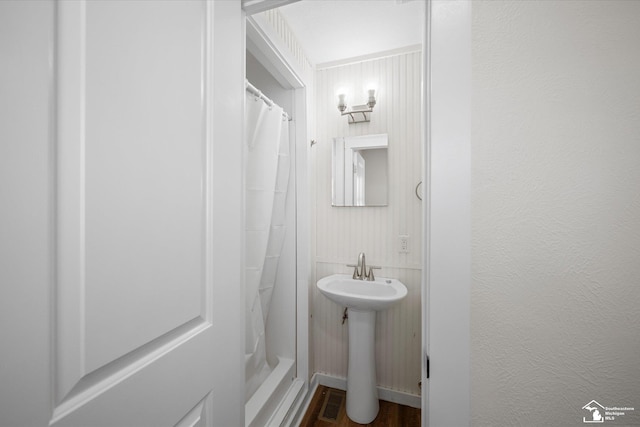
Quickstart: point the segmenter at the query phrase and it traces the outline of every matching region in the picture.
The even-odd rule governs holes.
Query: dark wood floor
[[[375,427],[419,427],[421,414],[420,409],[383,401],[381,399],[379,413],[375,420],[371,423],[365,425]],[[326,421],[319,419],[326,395],[331,389],[324,386],[318,386],[307,411],[299,427],[356,427],[364,425],[350,420],[346,414],[345,403],[344,401],[336,421]]]

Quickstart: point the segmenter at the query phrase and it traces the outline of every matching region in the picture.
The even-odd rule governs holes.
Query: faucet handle
[[[358,266],[353,264],[348,264],[345,266],[349,267],[353,267],[354,269],[353,276],[351,277],[355,280],[356,279],[358,279]]]
[[[374,272],[373,274],[373,269],[380,269],[383,267],[377,266],[369,266],[369,271],[367,275],[366,276],[368,281],[375,281]]]

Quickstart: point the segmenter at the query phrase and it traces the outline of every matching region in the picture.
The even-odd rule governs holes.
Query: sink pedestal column
[[[348,308],[348,364],[347,383],[346,404],[347,414],[350,419],[358,423],[367,424],[375,419],[379,410],[379,405],[377,392],[375,358],[375,327],[376,311],[362,311]]]

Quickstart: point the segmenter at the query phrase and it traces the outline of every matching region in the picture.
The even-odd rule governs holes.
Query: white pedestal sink
[[[372,422],[376,418],[379,408],[377,390],[375,364],[375,323],[376,311],[385,310],[402,299],[407,295],[407,288],[396,279],[378,278],[374,281],[361,280],[353,279],[350,275],[336,274],[324,278],[318,281],[317,286],[321,293],[331,300],[342,306],[348,307],[349,348],[348,359],[347,388],[347,414],[350,419],[358,423],[365,424]]]

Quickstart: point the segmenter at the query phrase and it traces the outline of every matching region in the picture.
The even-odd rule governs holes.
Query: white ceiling
[[[422,28],[424,20],[424,2],[407,0],[304,0],[278,8],[294,32],[308,57],[315,65],[418,44],[422,44]]]

